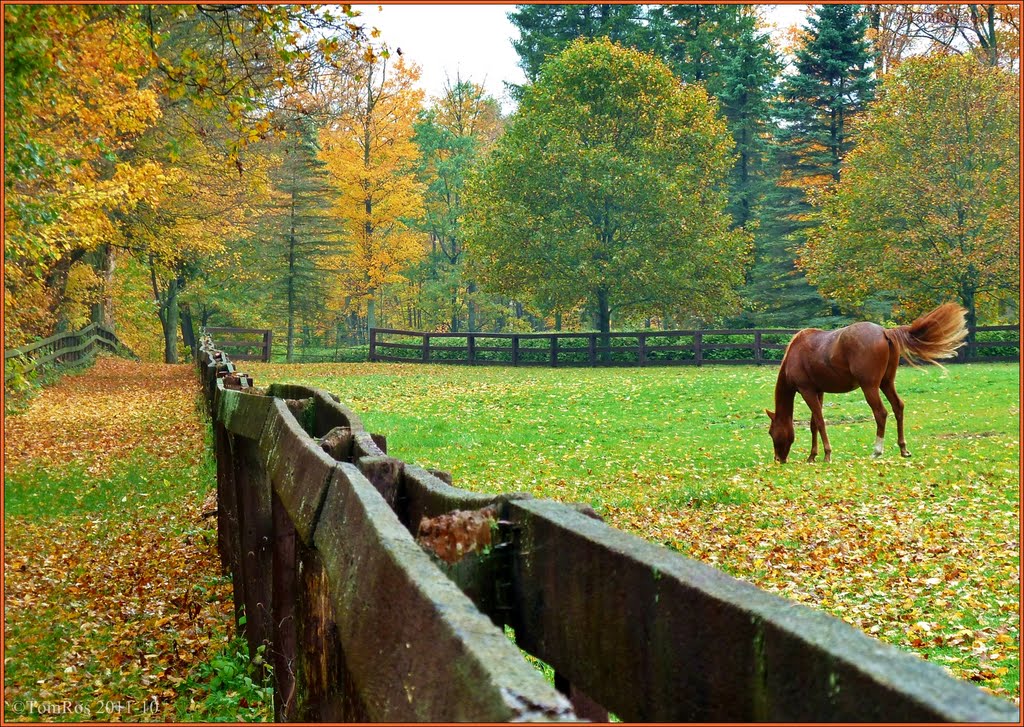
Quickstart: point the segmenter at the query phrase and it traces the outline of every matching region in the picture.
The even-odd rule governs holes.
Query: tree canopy
[[[970,325],[976,323],[978,306],[1000,302],[1011,305],[1019,298],[1019,85],[1013,73],[979,63],[971,55],[909,59],[886,77],[881,97],[858,125],[860,144],[849,156],[841,184],[821,201],[823,225],[812,234],[800,261],[811,279],[827,294],[855,308],[872,295],[887,294],[911,315],[944,300],[958,300],[967,308]]]
[[[657,310],[662,316],[701,316],[724,312],[737,303],[735,288],[741,281],[748,241],[742,232],[732,229],[725,209],[733,143],[715,104],[700,85],[680,85],[666,65],[650,56],[605,40],[580,40],[544,65],[537,82],[528,88],[517,112],[471,185],[468,193],[471,224],[468,246],[484,285],[508,294],[544,301],[550,309],[568,311],[584,300],[598,329],[608,333],[612,317],[640,310]]]

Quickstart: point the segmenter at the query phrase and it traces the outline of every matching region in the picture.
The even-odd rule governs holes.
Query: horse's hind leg
[[[878,386],[865,386],[863,389],[864,396],[873,412],[876,423],[876,441],[874,446],[873,455],[875,458],[882,456],[886,421],[888,414],[881,400]]]
[[[894,379],[882,382],[882,391],[891,405],[897,426],[898,440],[901,456],[906,457],[911,456],[907,448],[904,432],[904,403],[897,393],[894,384]]]

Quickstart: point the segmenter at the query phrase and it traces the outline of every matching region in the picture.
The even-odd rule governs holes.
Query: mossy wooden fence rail
[[[587,507],[534,499],[522,494],[478,494],[453,487],[448,476],[387,456],[385,437],[366,432],[357,415],[326,390],[276,383],[261,390],[207,342],[200,352],[200,372],[213,423],[218,479],[218,540],[223,562],[233,575],[235,601],[253,654],[263,653],[273,668],[277,721],[566,721],[607,718],[607,709],[627,721],[973,721],[1016,722],[1018,709],[925,661],[874,640],[840,620],[766,592],[670,550],[607,526]],[[516,645],[554,667],[554,686],[524,659]],[[515,645],[502,630],[514,628]]]
[[[778,364],[788,343],[797,329],[691,330],[612,332],[606,339],[599,333],[434,333],[392,329],[370,329],[370,361],[528,366],[623,366],[737,364]],[[1015,325],[975,327],[969,343],[959,351],[957,362],[1015,361],[1019,359],[1019,328]],[[997,340],[1013,334],[1018,333],[1015,340]]]
[[[114,332],[97,323],[93,323],[80,330],[59,333],[39,341],[9,350],[4,351],[5,371],[5,383],[16,374],[24,374],[48,365],[59,365],[79,361],[93,354],[100,349],[113,353],[124,353],[134,356],[119,340]]]

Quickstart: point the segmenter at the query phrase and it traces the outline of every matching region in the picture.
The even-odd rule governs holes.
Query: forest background
[[[812,6],[805,23],[776,44],[758,5],[520,5],[512,15],[526,84],[512,89],[519,106],[508,116],[475,79],[456,76],[432,99],[416,88],[416,61],[393,49],[348,6],[116,6],[4,5],[5,349],[101,321],[143,358],[176,362],[189,350],[202,326],[270,327],[289,361],[301,350],[360,346],[374,326],[440,331],[622,330],[648,328],[838,325],[856,318],[903,321],[941,301],[960,301],[976,325],[1019,320],[1019,6],[999,4]]]

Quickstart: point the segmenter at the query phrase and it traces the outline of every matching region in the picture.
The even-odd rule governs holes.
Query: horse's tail
[[[954,303],[946,303],[921,316],[909,324],[886,330],[886,336],[894,345],[899,355],[912,365],[917,365],[921,362],[938,364],[937,359],[947,359],[955,356],[957,349],[963,345],[967,334],[965,322],[965,309]]]

